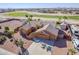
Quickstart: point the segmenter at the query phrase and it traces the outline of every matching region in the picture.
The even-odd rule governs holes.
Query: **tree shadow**
[[[23,47],[21,47],[21,51],[19,51],[18,55],[29,55],[29,53],[27,49]]]
[[[66,41],[67,41],[64,37],[64,32],[61,30],[59,30],[57,40],[55,40],[54,45],[55,46],[61,48],[67,47],[67,45]]]
[[[54,46],[61,48],[67,47],[66,39],[59,39],[54,42]]]
[[[21,31],[20,30],[20,34],[23,38],[27,38],[26,33],[24,33]]]
[[[27,34],[20,31],[20,35],[25,39],[30,40],[29,36]]]

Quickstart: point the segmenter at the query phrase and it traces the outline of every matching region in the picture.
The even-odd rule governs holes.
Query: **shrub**
[[[2,44],[6,41],[6,37],[2,35],[0,35],[0,44]]]
[[[12,34],[14,34],[14,31],[10,31],[9,27],[5,27],[4,33],[6,37],[7,35],[8,38],[12,38]]]
[[[5,27],[5,31],[8,31],[9,29],[9,27]]]
[[[22,47],[23,47],[24,42],[20,39],[19,42],[19,46]]]
[[[14,42],[17,47],[19,43],[18,40],[15,40]]]
[[[76,50],[71,48],[69,49],[68,50],[68,54],[74,55],[76,52]]]
[[[28,17],[28,15],[25,15],[25,17]]]
[[[10,31],[6,31],[4,32],[5,36],[7,36],[8,38],[12,38],[12,34],[15,32]]]
[[[18,46],[23,47],[24,42],[20,39],[21,40],[15,40],[15,44]]]

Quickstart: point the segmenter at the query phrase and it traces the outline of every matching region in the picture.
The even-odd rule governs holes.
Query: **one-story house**
[[[29,35],[30,38],[35,38],[35,37],[47,39],[57,39],[58,33],[59,30],[54,27],[52,26],[54,25],[48,24],[43,27],[37,30]]]

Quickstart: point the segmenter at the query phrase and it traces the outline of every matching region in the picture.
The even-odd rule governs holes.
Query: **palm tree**
[[[32,21],[32,19],[33,15],[31,15],[29,16],[28,17],[27,21],[31,26],[30,21]]]
[[[32,22],[32,16],[33,18],[32,14],[30,17],[27,15],[24,16],[27,17],[27,20],[20,26],[15,29],[14,30],[15,33],[17,33],[21,27],[22,27],[27,24],[28,21],[29,25],[31,20]]]
[[[68,19],[68,17],[67,16],[63,16],[64,21]]]
[[[9,27],[5,27],[5,31],[9,31]]]
[[[27,21],[31,26],[30,22],[31,20],[30,16]]]
[[[27,20],[20,26],[15,29],[14,30],[15,33],[17,33],[21,27],[22,27],[27,24],[27,21],[31,26],[30,21],[32,21],[32,19],[33,15],[28,16],[26,13],[25,17],[27,17]]]
[[[43,22],[42,24],[41,19],[38,19],[38,22],[41,24],[38,26],[43,27]]]
[[[76,50],[71,48],[72,49],[68,49],[68,54],[74,55],[76,52]]]
[[[20,39],[19,41],[19,45],[22,49],[23,47],[24,41],[23,43],[22,39]]]
[[[62,16],[58,17],[58,21],[57,24],[60,24],[61,23],[62,17],[60,17]]]
[[[25,15],[25,17],[28,17],[28,15]]]
[[[56,22],[56,26],[54,27],[59,28],[60,27],[61,19],[63,18],[59,17],[58,16],[58,21]]]
[[[5,27],[4,34],[6,36],[9,38],[12,38],[12,36],[14,33],[14,31],[10,31],[9,27]]]
[[[34,15],[30,15],[31,20],[33,16]]]
[[[0,35],[0,44],[4,44],[5,40],[6,42],[6,37],[2,35]]]
[[[21,48],[23,47],[24,41],[23,43],[22,39],[18,39],[20,40],[15,40],[14,42],[16,45],[17,46]]]

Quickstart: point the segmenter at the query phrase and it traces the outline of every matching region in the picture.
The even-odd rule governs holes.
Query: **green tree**
[[[9,27],[5,27],[5,31],[9,31],[10,30]]]
[[[13,42],[17,45],[15,46],[18,46],[22,48],[24,43],[22,40],[23,39],[18,39],[20,40],[16,40]]]
[[[25,15],[25,17],[28,17],[28,15]]]
[[[27,21],[31,26],[30,21],[32,21],[32,19],[33,15],[29,15],[27,19]]]
[[[23,42],[21,38],[19,41],[19,46],[22,47],[23,47],[24,42]]]
[[[6,37],[2,35],[0,35],[0,44],[2,44],[6,41]]]
[[[4,33],[6,37],[7,35],[8,38],[12,38],[12,36],[14,33],[14,31],[10,31],[9,27],[5,27]]]
[[[14,29],[14,32],[17,33],[21,27],[22,27],[27,24],[28,21],[29,25],[31,20],[30,18],[26,13],[25,17],[27,17],[26,21],[20,26]],[[32,17],[32,16],[31,15],[31,17]]]

